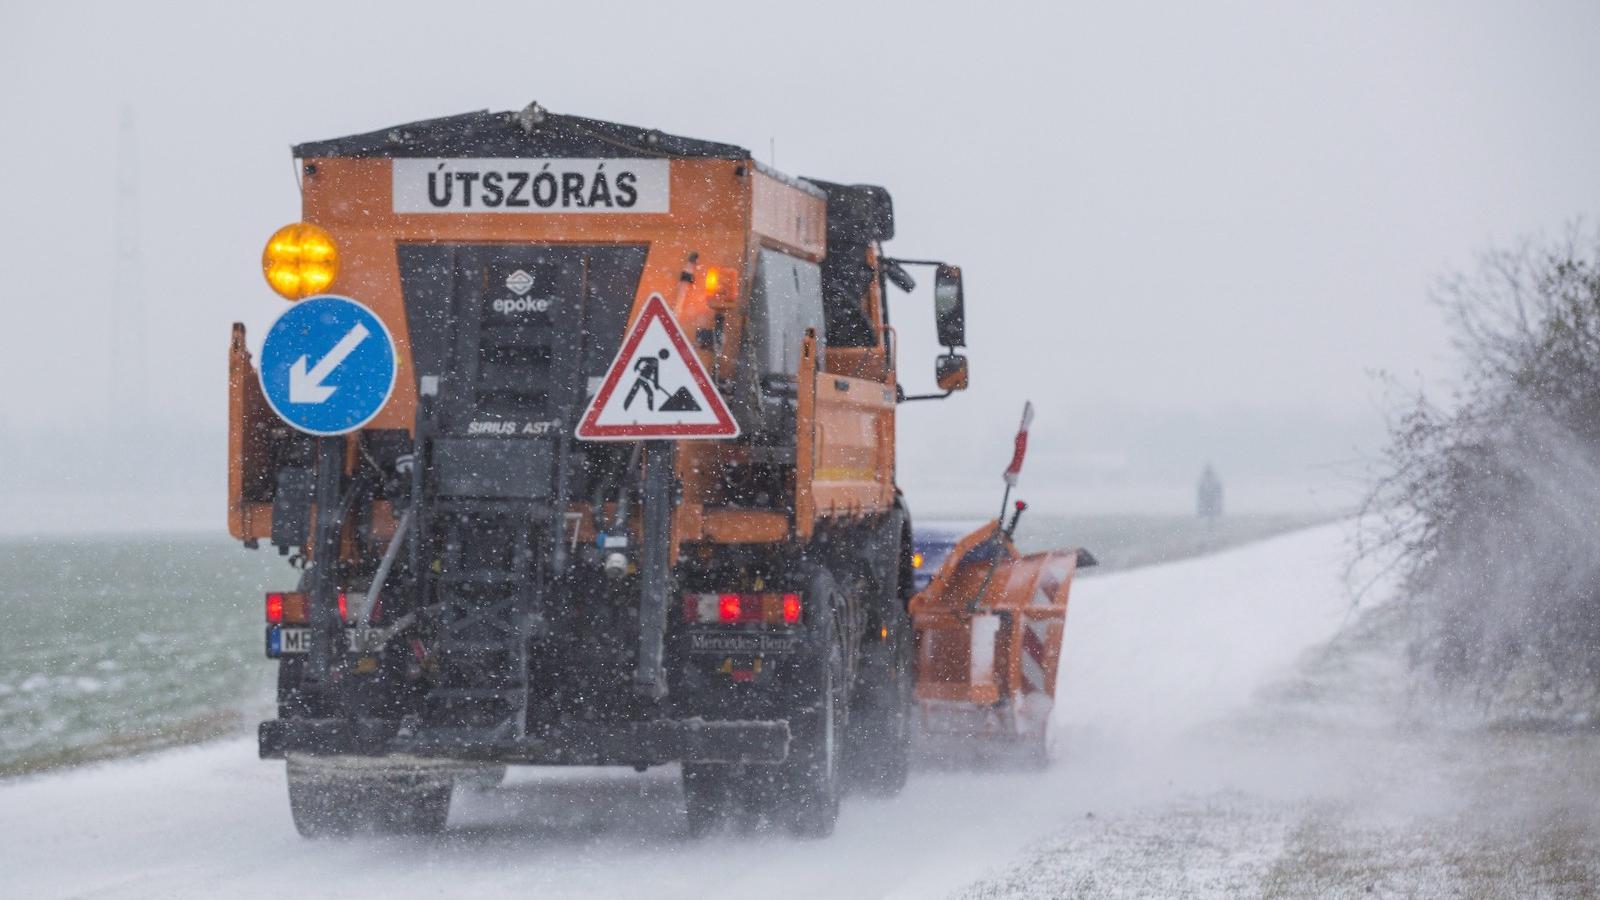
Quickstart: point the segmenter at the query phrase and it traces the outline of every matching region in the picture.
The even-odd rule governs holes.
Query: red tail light
[[[737,624],[794,625],[802,621],[802,596],[794,593],[690,593],[683,596],[683,620],[687,622]]]
[[[348,610],[347,595],[342,592],[338,594],[338,607],[339,617],[341,621],[348,621]]]
[[[305,625],[309,623],[309,599],[306,594],[299,592],[273,592],[265,595],[265,617],[268,624],[277,625]],[[339,614],[342,619],[347,617],[347,598],[342,592],[338,597]]]

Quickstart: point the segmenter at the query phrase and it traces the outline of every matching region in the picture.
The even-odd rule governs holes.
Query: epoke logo
[[[548,312],[552,304],[552,299],[545,298],[519,297],[521,298],[497,298],[492,303],[492,308],[495,312],[503,315],[515,313],[537,312],[541,313]]]
[[[505,283],[507,288],[520,297],[526,294],[533,287],[534,279],[529,273],[519,268],[508,276]]]

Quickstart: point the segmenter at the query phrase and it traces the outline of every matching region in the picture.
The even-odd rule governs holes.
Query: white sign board
[[[510,213],[514,214],[665,213],[670,209],[670,160],[660,159],[467,159],[393,159],[392,164],[393,211],[397,213]]]
[[[574,436],[582,440],[698,439],[737,437],[739,428],[684,333],[659,294],[652,294],[627,334],[618,353],[580,421]]]

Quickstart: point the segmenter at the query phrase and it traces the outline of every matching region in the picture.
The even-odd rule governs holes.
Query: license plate
[[[782,655],[792,653],[801,648],[801,636],[793,634],[734,631],[718,632],[698,631],[688,634],[688,651],[692,654],[733,655],[745,656],[764,655]]]
[[[297,655],[306,653],[309,645],[310,628],[283,627],[279,626],[268,629],[266,653],[269,658],[275,658],[285,655]]]

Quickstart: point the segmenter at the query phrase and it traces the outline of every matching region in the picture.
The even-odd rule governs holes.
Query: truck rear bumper
[[[713,763],[779,763],[786,758],[791,735],[788,721],[725,721],[694,718],[618,724],[570,726],[538,736],[519,739],[486,739],[443,730],[401,734],[397,721],[381,719],[338,719],[282,718],[260,722],[258,734],[260,758],[281,759],[290,754],[379,757],[398,755],[430,759],[509,764],[560,765],[654,765],[677,761]]]

